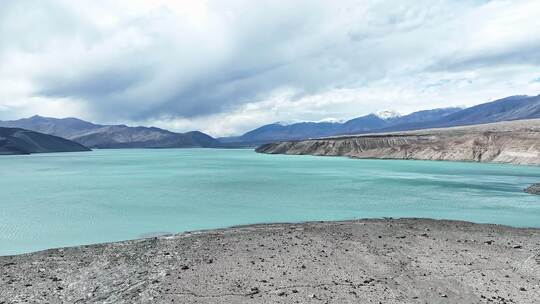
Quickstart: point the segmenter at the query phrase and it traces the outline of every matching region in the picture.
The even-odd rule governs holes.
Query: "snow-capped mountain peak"
[[[336,119],[338,118],[329,117],[331,118],[326,118],[315,121],[312,122],[319,123],[342,123],[346,121],[342,119]]]
[[[401,114],[396,111],[390,110],[382,110],[384,111],[379,111],[375,113],[375,115],[384,120],[388,120],[398,118],[402,116]]]
[[[289,126],[294,124],[303,123],[342,123],[346,121],[344,120],[333,118],[323,118],[325,119],[317,120],[301,120],[295,119],[283,121],[278,121],[273,124],[275,124],[283,126]]]
[[[283,126],[287,126],[301,122],[301,120],[288,120],[284,121],[279,121],[275,122],[275,124]]]

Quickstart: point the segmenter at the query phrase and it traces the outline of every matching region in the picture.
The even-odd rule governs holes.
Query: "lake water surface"
[[[123,240],[163,232],[177,232],[263,222],[293,222],[315,220],[335,220],[377,217],[421,217],[454,219],[519,226],[540,227],[540,197],[527,194],[521,190],[530,184],[540,182],[540,167],[472,163],[386,160],[358,160],[334,157],[294,156],[257,154],[253,150],[189,149],[135,150],[101,150],[79,153],[63,153],[0,157],[0,255],[21,253],[55,247]]]

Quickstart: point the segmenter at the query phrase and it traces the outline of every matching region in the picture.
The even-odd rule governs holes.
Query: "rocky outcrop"
[[[300,141],[287,141],[260,146],[256,151],[260,153],[279,154],[335,156],[346,156],[357,158],[401,159],[465,161],[506,163],[528,165],[540,165],[540,119],[496,123],[472,126],[404,132],[315,139]]]
[[[532,185],[524,190],[526,192],[532,194],[539,194],[540,196],[540,183]]]
[[[140,240],[50,250],[23,255],[0,257],[0,303],[246,303],[512,303],[529,304],[538,303],[540,274],[540,230],[476,224],[463,222],[416,219],[382,220],[360,220],[356,221],[258,225],[165,236]]]
[[[22,129],[14,128],[0,128],[0,155],[12,155],[38,153],[61,152],[70,152],[91,151],[88,148],[78,143],[59,137]]]

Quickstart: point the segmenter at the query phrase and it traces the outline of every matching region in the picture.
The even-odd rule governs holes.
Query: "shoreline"
[[[358,301],[392,303],[486,303],[495,303],[534,303],[540,295],[540,228],[518,228],[494,224],[476,224],[463,221],[401,218],[397,219],[366,219],[329,222],[277,223],[245,225],[110,243],[53,249],[11,256],[0,256],[0,302],[13,303],[26,300],[30,302],[77,303],[113,302],[118,303],[154,303],[159,302],[192,303],[338,303]]]
[[[104,245],[134,242],[153,239],[176,237],[180,237],[184,235],[195,235],[207,233],[221,233],[229,230],[244,229],[263,229],[267,226],[284,225],[282,226],[291,225],[316,224],[333,223],[346,223],[360,221],[398,221],[402,220],[444,222],[453,222],[467,224],[499,227],[513,229],[523,229],[540,230],[540,227],[528,226],[514,226],[506,224],[502,224],[483,222],[475,222],[466,220],[454,219],[419,217],[374,217],[372,218],[358,218],[331,220],[310,220],[294,222],[295,221],[281,222],[266,222],[242,224],[215,228],[182,231],[178,232],[166,231],[160,231],[144,233],[132,238],[93,243],[78,244],[47,248],[31,251],[12,254],[0,254],[0,259],[25,255],[37,254],[50,251],[63,250],[68,250],[73,248],[99,246]],[[523,191],[530,194],[536,194],[526,191],[529,187]],[[534,184],[530,187],[535,186],[540,184]]]

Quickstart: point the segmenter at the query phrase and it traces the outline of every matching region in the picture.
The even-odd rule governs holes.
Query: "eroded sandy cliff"
[[[392,133],[314,139],[301,141],[291,141],[269,144],[259,147],[256,151],[261,153],[278,154],[339,156],[347,156],[357,158],[403,159],[490,162],[507,163],[527,165],[540,165],[540,119],[533,120],[523,120],[471,126]]]

